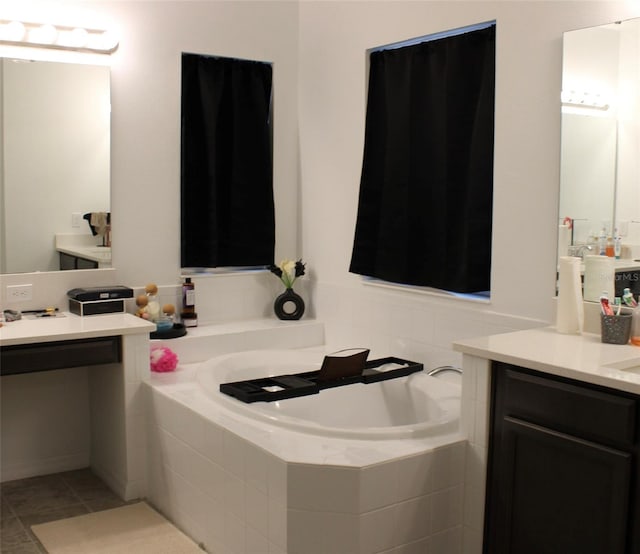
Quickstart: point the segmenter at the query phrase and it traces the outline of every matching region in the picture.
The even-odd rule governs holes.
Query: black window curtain
[[[357,219],[350,271],[394,282],[431,287],[465,293],[490,291],[493,169],[495,61],[495,26],[402,48],[371,52],[364,154]]]
[[[273,263],[275,238],[275,222],[272,175],[271,112],[272,67],[267,63],[192,54],[182,54],[181,182],[181,267],[206,267],[267,265]]]

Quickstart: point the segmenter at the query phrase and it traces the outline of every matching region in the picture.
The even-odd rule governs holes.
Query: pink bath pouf
[[[166,347],[162,346],[151,347],[150,356],[150,361],[151,371],[158,372],[170,372],[176,369],[178,361],[177,355],[173,351]]]

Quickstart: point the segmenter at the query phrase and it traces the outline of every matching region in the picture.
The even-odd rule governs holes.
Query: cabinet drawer
[[[0,374],[7,375],[93,365],[117,362],[121,362],[121,338],[116,336],[42,343],[7,346],[0,350]]]
[[[637,414],[637,400],[596,387],[582,384],[575,384],[509,368],[507,364],[496,364],[497,369],[505,371],[504,388],[504,403],[505,415],[510,415],[566,433],[605,444],[629,446],[635,442]]]

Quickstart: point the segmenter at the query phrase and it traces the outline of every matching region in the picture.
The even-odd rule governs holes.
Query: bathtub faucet
[[[462,369],[459,368],[454,366],[446,365],[444,366],[436,367],[428,372],[429,377],[430,376],[434,376],[440,373],[448,371],[452,371],[462,375]]]

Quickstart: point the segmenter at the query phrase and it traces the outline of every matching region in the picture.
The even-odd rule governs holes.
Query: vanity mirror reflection
[[[96,213],[99,220],[110,212],[110,72],[108,66],[42,61],[17,60],[5,58],[0,60],[0,119],[2,126],[0,153],[0,273],[16,273],[65,269],[69,260],[60,254],[58,247],[76,259],[72,268],[109,267],[111,259],[110,247],[105,247],[102,237],[93,235],[87,214]]]
[[[584,249],[569,249],[569,245],[592,244],[593,250],[585,253],[599,254],[598,238],[603,235],[612,239],[619,235],[623,248],[617,266],[633,266],[633,260],[640,256],[640,18],[566,32],[563,39],[561,170],[559,213],[560,232],[559,255],[578,254]],[[572,229],[562,228],[566,217],[573,221]]]

